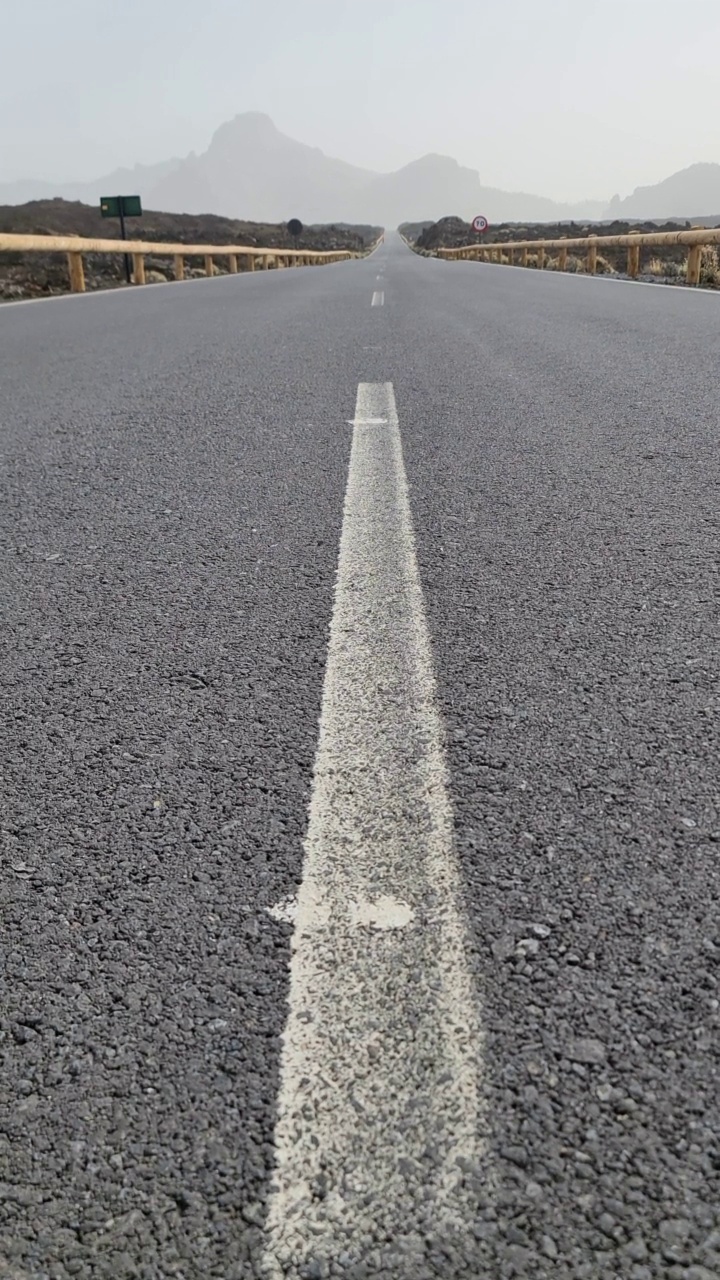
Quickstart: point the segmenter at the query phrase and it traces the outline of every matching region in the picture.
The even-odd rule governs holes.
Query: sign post
[[[101,197],[100,202],[101,217],[118,217],[120,221],[121,235],[122,240],[127,240],[125,224],[125,217],[142,217],[142,211],[141,200],[139,196],[117,196],[113,197]],[[131,275],[129,254],[125,253],[124,258],[126,282],[131,284]]]
[[[479,235],[484,234],[489,228],[489,224],[487,218],[483,215],[477,215],[473,220],[471,225],[474,232]]]
[[[303,224],[298,218],[293,218],[288,222],[287,227],[288,231],[295,243],[295,248],[297,249],[298,240],[303,230]]]

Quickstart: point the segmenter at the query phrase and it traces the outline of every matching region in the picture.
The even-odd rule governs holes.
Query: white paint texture
[[[418,1274],[429,1240],[469,1239],[476,1215],[466,1171],[481,1155],[479,1089],[482,1037],[461,909],[440,722],[392,384],[361,384],[358,394],[302,883],[295,918],[288,1020],[284,1039],[276,1143],[277,1168],[266,1224],[265,1269],[274,1278],[328,1273],[326,1265],[343,1253],[348,1267],[376,1262],[397,1278]]]
[[[375,291],[372,296],[372,300],[371,305],[373,307],[384,306],[384,291]]]

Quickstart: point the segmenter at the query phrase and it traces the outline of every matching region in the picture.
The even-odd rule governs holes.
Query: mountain
[[[140,194],[145,207],[175,213],[210,214],[278,223],[296,215],[305,223],[362,222],[393,226],[412,217],[435,221],[452,211],[469,219],[481,211],[493,221],[599,217],[604,205],[590,201],[573,207],[530,195],[508,193],[482,185],[478,173],[447,156],[429,154],[392,173],[378,174],[325,155],[322,151],[283,135],[267,115],[249,111],[220,126],[205,152],[156,164],[119,170],[93,182],[53,184],[34,181],[0,184],[0,204],[17,204],[55,197],[96,204],[102,194]]]
[[[94,181],[59,183],[35,180],[22,180],[11,183],[0,183],[0,204],[15,205],[58,197],[68,201],[80,201],[90,204],[98,204],[101,196],[116,194],[142,194],[152,189],[183,162],[178,157],[170,160],[152,165],[139,164],[132,168],[121,168]]]
[[[358,195],[364,209],[377,208],[384,226],[394,227],[404,220],[408,209],[413,210],[413,216],[435,220],[451,209],[459,208],[479,210],[481,195],[479,176],[476,171],[460,166],[455,160],[441,155],[429,154],[407,165],[395,172],[375,176]]]
[[[605,202],[589,200],[573,203],[563,203],[554,201],[548,198],[525,193],[511,193],[489,187],[481,187],[482,211],[492,224],[504,222],[519,222],[526,223],[543,222],[592,221],[602,219]]]
[[[153,206],[175,212],[198,213],[209,210],[229,216],[246,216],[262,221],[284,221],[295,215],[307,223],[344,219],[354,216],[355,197],[374,177],[373,173],[325,156],[321,150],[295,141],[280,133],[268,116],[258,113],[246,113],[225,124],[216,131],[206,152],[189,158],[154,187],[150,196]]]
[[[158,164],[118,170],[94,182],[53,184],[34,181],[0,184],[0,204],[17,204],[54,197],[96,204],[102,194],[140,194],[145,207],[176,213],[199,214],[209,213],[275,223],[298,215],[306,224],[342,220],[355,221],[356,194],[371,183],[376,174],[324,155],[321,150],[292,140],[279,132],[267,115],[250,111],[218,127],[206,152]]]
[[[720,163],[696,163],[653,185],[639,187],[629,196],[624,199],[614,196],[604,216],[610,219],[681,219],[705,217],[716,218],[720,209]]]
[[[514,221],[523,223],[640,218],[688,217],[720,209],[720,164],[697,164],[652,187],[639,188],[625,200],[615,197],[608,208],[604,202],[588,201],[569,205],[527,193],[504,191],[481,184],[479,173],[444,155],[428,154],[394,172],[382,174],[348,164],[282,134],[267,115],[249,111],[220,126],[203,153],[109,173],[95,182],[56,184],[33,181],[0,185],[0,204],[16,204],[55,196],[96,205],[101,195],[139,193],[146,207],[174,213],[210,214],[275,223],[297,216],[305,223],[358,222],[395,226],[410,219],[434,222],[451,213],[468,220],[480,212],[493,223]]]

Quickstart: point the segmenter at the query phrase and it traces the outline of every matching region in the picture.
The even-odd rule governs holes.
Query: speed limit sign
[[[489,226],[487,218],[482,215],[477,215],[472,222],[472,229],[477,233],[483,233],[487,231]]]

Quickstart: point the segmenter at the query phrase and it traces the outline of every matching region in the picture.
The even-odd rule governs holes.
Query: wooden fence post
[[[230,274],[237,274],[238,270],[238,259],[236,254],[229,254],[228,257],[228,266]]]
[[[596,244],[592,244],[588,246],[586,262],[586,269],[589,274],[594,275],[597,271],[597,261],[598,253]]]
[[[521,264],[524,268],[528,266],[528,254],[529,252],[527,246],[524,246],[521,252]]]
[[[639,275],[640,257],[640,245],[628,245],[627,271],[628,275],[634,279]]]
[[[702,246],[698,245],[693,245],[690,249],[688,257],[687,268],[687,281],[688,285],[698,285],[700,281]]]
[[[213,268],[213,259],[212,255],[205,255],[204,259],[205,265],[205,273],[207,277],[212,277],[214,273]]]
[[[183,281],[185,277],[184,264],[184,260],[182,255],[174,255],[174,277],[176,281]]]
[[[133,283],[136,285],[143,285],[146,283],[144,254],[140,253],[133,253]]]
[[[561,247],[558,252],[558,270],[563,271],[567,271],[567,265],[568,251],[566,247]]]
[[[71,292],[85,292],[85,281],[82,255],[78,252],[67,252],[67,258],[70,280]]]
[[[515,257],[514,248],[510,247],[508,250],[508,259],[509,265],[514,265],[515,261]]]
[[[537,265],[540,270],[544,269],[545,263],[545,249],[544,245],[541,245],[538,250],[537,261]]]
[[[249,255],[244,255],[243,260],[246,270],[253,272],[255,271],[255,257],[254,253]]]

